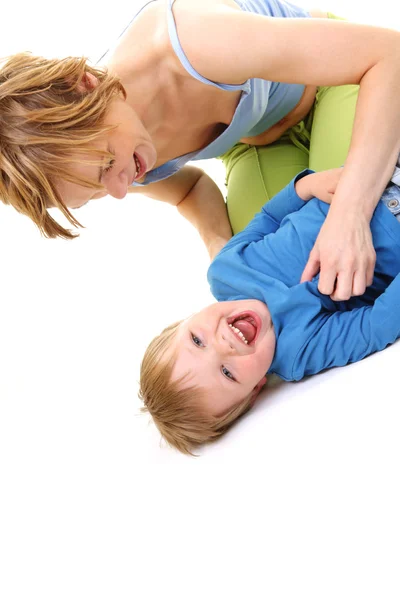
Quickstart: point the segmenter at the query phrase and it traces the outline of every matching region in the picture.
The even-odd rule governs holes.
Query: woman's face
[[[156,151],[150,136],[135,112],[123,98],[117,98],[112,101],[104,125],[118,126],[111,131],[107,132],[104,137],[95,144],[99,149],[107,151],[113,154],[114,159],[106,159],[101,167],[86,164],[78,159],[73,163],[72,171],[78,175],[102,184],[105,188],[105,192],[100,192],[77,183],[73,183],[62,180],[58,182],[57,189],[65,205],[69,208],[79,208],[91,200],[99,198],[108,194],[118,199],[124,198],[130,185],[135,181],[139,181],[144,178],[145,173],[154,167],[157,156]]]

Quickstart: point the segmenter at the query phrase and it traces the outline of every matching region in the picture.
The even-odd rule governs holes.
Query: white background
[[[140,415],[137,394],[138,365],[146,344],[163,326],[211,302],[205,278],[208,258],[196,233],[171,207],[132,195],[121,201],[108,198],[86,206],[77,213],[85,228],[76,241],[44,240],[28,220],[0,205],[0,599],[113,599],[188,598],[312,599],[399,598],[399,470],[398,345],[357,365],[327,373],[298,384],[278,386],[220,442],[203,450],[199,459],[184,457],[164,446],[149,419]],[[57,56],[86,54],[95,61],[110,45],[141,3],[122,0],[106,3],[72,0],[62,4],[24,1],[1,8],[0,56],[23,50]],[[319,5],[351,19],[400,28],[400,17],[389,0],[377,3],[333,0]],[[222,186],[224,177],[217,165],[206,164]]]

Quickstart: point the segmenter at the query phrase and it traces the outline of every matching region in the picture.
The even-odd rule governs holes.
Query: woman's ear
[[[89,92],[96,88],[99,83],[99,82],[98,78],[94,75],[88,72],[85,72],[82,78],[77,87],[77,90],[81,93]]]

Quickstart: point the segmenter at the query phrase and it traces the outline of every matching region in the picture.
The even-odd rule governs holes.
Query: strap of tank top
[[[130,20],[129,22],[120,34],[117,39],[118,40],[120,39],[131,24],[133,22],[146,6],[155,1],[156,0],[150,0],[144,4],[135,14]],[[96,65],[100,63],[110,50],[110,48],[108,48],[96,62]],[[115,41],[114,44],[116,43]]]
[[[241,85],[236,85],[217,83],[210,80],[204,77],[197,72],[191,64],[185,54],[179,40],[175,21],[172,8],[173,4],[175,0],[169,0],[168,13],[168,28],[170,40],[174,50],[182,65],[188,73],[198,80],[206,84],[225,90],[229,91],[244,90],[247,86],[247,82]]]

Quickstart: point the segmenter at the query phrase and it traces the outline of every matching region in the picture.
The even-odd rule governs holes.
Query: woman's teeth
[[[136,170],[135,176],[136,178],[140,171],[140,164],[135,154],[134,157],[136,169]]]
[[[229,324],[229,327],[243,340],[245,344],[248,344],[248,342],[244,335],[243,334],[239,329],[235,327],[231,324]]]

